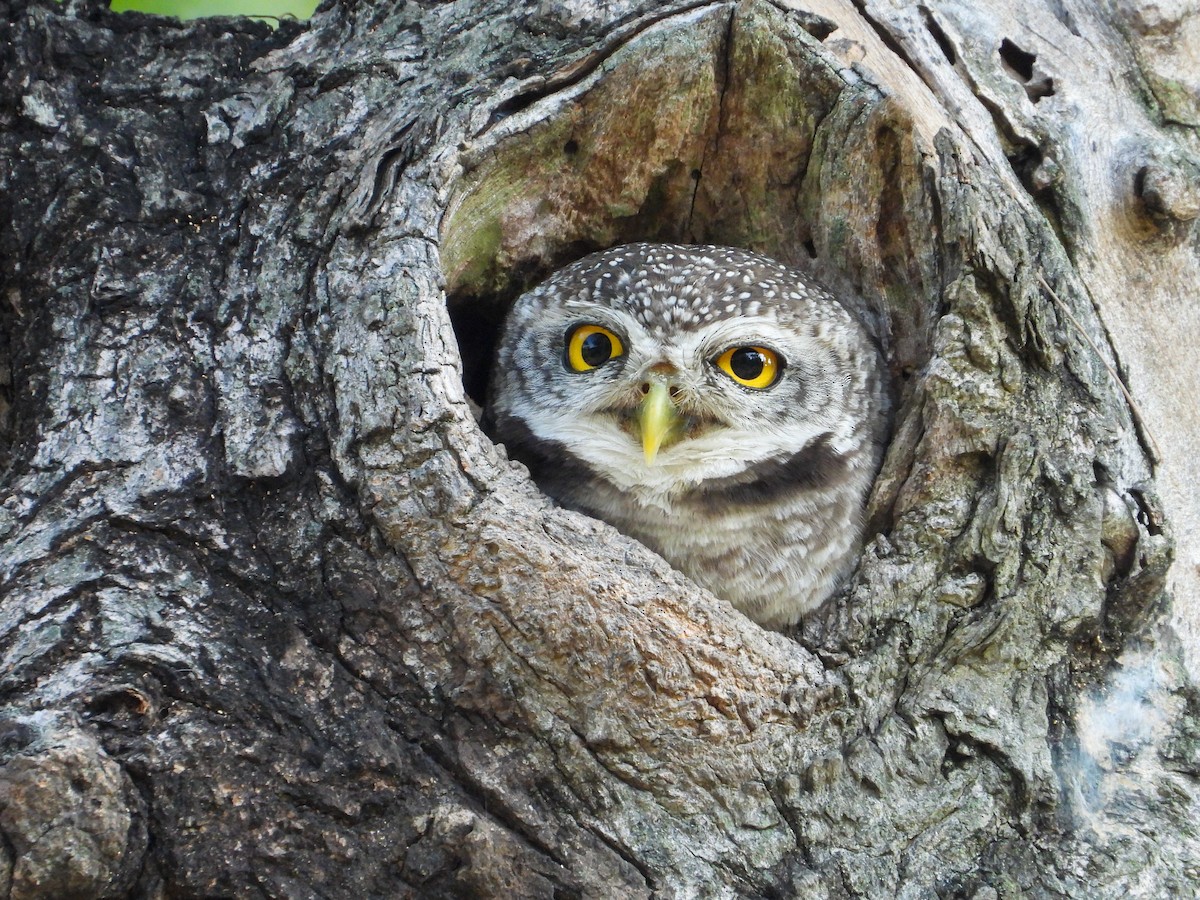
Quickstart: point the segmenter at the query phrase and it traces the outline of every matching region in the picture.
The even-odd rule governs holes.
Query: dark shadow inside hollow
[[[469,398],[481,407],[486,404],[487,385],[503,320],[503,312],[465,304],[450,307],[451,320],[459,348],[462,364],[464,387]]]
[[[480,295],[468,291],[452,292],[447,295],[447,306],[462,360],[464,386],[469,397],[481,406],[485,405],[488,376],[495,357],[497,344],[505,317],[514,300],[522,293],[538,284],[556,270],[604,247],[586,242],[573,242],[561,248],[550,259],[534,258],[525,259],[505,273],[505,284],[494,293]]]

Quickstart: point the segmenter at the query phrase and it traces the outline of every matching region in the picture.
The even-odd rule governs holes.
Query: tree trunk
[[[1200,875],[1200,718],[1183,642],[1200,616],[1200,513],[1191,488],[1200,445],[1192,348],[1200,345],[1198,21],[1118,4],[844,2],[349,2],[274,31],[244,19],[177,23],[72,3],[19,2],[1,15],[3,489],[0,513],[0,895],[11,897],[1157,897],[1190,895]],[[586,251],[634,239],[732,244],[776,256],[858,297],[881,337],[895,385],[894,435],[871,502],[871,536],[852,584],[792,634],[765,632],[608,526],[554,507],[478,428],[473,413],[502,309],[522,288]]]

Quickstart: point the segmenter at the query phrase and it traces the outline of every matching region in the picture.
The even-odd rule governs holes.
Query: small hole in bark
[[[1056,94],[1053,79],[1044,74],[1039,74],[1035,79],[1034,64],[1037,59],[1036,55],[1023,50],[1007,39],[1003,39],[999,49],[999,53],[1007,71],[1024,84],[1026,94],[1032,103],[1038,103],[1042,98]]]
[[[1043,98],[1049,96],[1053,96],[1055,92],[1053,80],[1046,76],[1043,76],[1031,82],[1025,86],[1026,93],[1032,103],[1037,103]]]
[[[1036,55],[1025,51],[1005,37],[1000,46],[999,55],[1004,62],[1023,81],[1028,82],[1033,76],[1033,65],[1036,61]]]
[[[92,698],[87,705],[87,710],[90,714],[110,719],[120,719],[139,718],[148,714],[152,708],[151,700],[142,692],[132,687],[122,687],[106,691]]]
[[[577,141],[573,139],[567,141],[563,148],[563,152],[568,156],[575,156],[579,150],[579,145]]]
[[[690,176],[693,181],[698,182],[701,178],[701,173],[700,169],[696,168],[691,170]]]
[[[1149,534],[1156,536],[1162,534],[1162,520],[1145,496],[1144,492],[1138,489],[1128,491],[1139,507],[1135,517],[1144,526]]]
[[[1038,193],[1039,189],[1034,178],[1034,174],[1043,161],[1044,157],[1039,147],[1025,144],[1007,157],[1014,171],[1022,182],[1031,193]]]
[[[506,116],[526,109],[547,93],[544,88],[539,90],[532,90],[518,94],[500,103],[496,108],[492,116],[492,122],[498,121]]]
[[[975,751],[964,741],[953,741],[945,752],[941,768],[944,775],[961,768],[968,764],[976,755]]]
[[[805,252],[806,252],[810,259],[817,259],[817,252],[814,241],[810,239],[804,241],[802,245]]]
[[[1140,198],[1144,196],[1146,179],[1148,172],[1148,166],[1141,166],[1135,174],[1133,185],[1134,195]]]
[[[8,721],[0,724],[0,750],[8,752],[17,752],[29,746],[37,738],[37,732],[31,727],[23,723]]]

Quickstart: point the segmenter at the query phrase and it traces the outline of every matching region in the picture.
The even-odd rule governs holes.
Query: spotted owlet
[[[562,504],[604,520],[658,552],[672,565],[765,627],[786,627],[823,602],[853,567],[861,537],[864,501],[877,470],[886,424],[879,352],[854,316],[808,276],[751,252],[719,247],[634,244],[597,253],[561,270],[514,302],[504,327],[490,390],[489,419],[510,454],[527,465],[539,487]]]

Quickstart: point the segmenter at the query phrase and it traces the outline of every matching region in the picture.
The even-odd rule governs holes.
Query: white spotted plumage
[[[506,320],[491,384],[488,417],[497,438],[528,468],[545,491],[564,505],[601,518],[660,553],[677,568],[766,627],[785,627],[825,600],[853,566],[861,537],[863,505],[878,465],[886,424],[882,369],[877,350],[856,319],[834,297],[803,274],[755,254],[729,248],[634,244],[592,255],[560,271],[516,301]],[[636,413],[654,379],[669,382],[672,411],[679,428],[651,460],[638,435]],[[579,323],[595,324],[618,338],[623,352],[588,371],[574,371],[566,360],[566,340]],[[763,388],[747,388],[715,364],[725,350],[746,347],[767,349],[780,360],[777,380]]]

